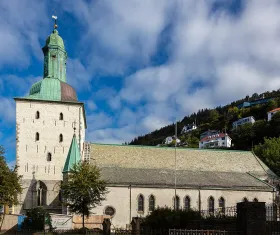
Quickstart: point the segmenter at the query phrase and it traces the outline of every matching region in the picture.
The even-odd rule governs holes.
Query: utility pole
[[[176,192],[177,188],[177,176],[176,172],[177,168],[176,170],[177,166],[177,155],[176,151],[177,153],[176,147],[177,149],[177,120],[175,120],[175,149],[174,147],[175,153],[174,151],[175,155],[175,165],[174,180],[175,191],[174,204],[174,209],[176,212],[177,208],[177,196]]]

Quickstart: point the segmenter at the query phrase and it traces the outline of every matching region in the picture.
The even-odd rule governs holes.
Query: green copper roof
[[[80,154],[80,150],[79,150],[76,138],[76,135],[74,134],[72,139],[71,146],[70,146],[66,161],[63,169],[63,173],[66,173],[70,171],[74,164],[78,163],[81,159]]]
[[[63,40],[59,35],[57,30],[55,28],[53,31],[47,39],[46,42],[46,46],[58,46],[62,49],[64,50],[64,44]]]
[[[73,102],[77,102],[77,96],[75,91],[73,87],[66,83],[66,67],[67,53],[64,48],[63,40],[58,34],[58,32],[55,28],[47,39],[45,45],[42,49],[44,54],[44,76],[42,80],[33,84],[30,90],[29,95],[24,98],[38,100],[54,101]]]

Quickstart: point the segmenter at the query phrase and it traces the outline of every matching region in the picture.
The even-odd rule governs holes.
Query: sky
[[[255,93],[280,89],[280,2],[276,0],[143,0],[66,0],[10,0],[0,2],[0,144],[5,147],[7,160],[11,165],[15,159],[15,103],[12,97],[22,97],[27,95],[32,84],[43,77],[43,54],[41,49],[53,28],[52,14],[58,15],[58,30],[64,41],[68,55],[67,68],[67,82],[76,89],[79,100],[85,103],[88,126],[86,137],[87,141],[103,143],[121,143],[128,142],[139,135],[145,134],[169,124],[203,108],[213,108]]]

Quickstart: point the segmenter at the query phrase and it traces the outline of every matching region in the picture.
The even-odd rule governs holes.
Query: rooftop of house
[[[269,113],[280,111],[280,108],[275,108],[277,109],[274,109],[268,112]]]

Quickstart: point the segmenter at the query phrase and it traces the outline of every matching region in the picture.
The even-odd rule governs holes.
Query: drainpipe
[[[198,204],[199,209],[198,207],[199,211],[199,214],[201,214],[201,194],[200,187],[199,185],[198,192],[199,194],[198,195],[199,199],[198,197],[198,202],[199,206]]]
[[[128,224],[132,223],[131,222],[131,185],[129,185],[129,191],[130,197],[129,195],[130,199],[130,204],[129,217],[129,223]]]

